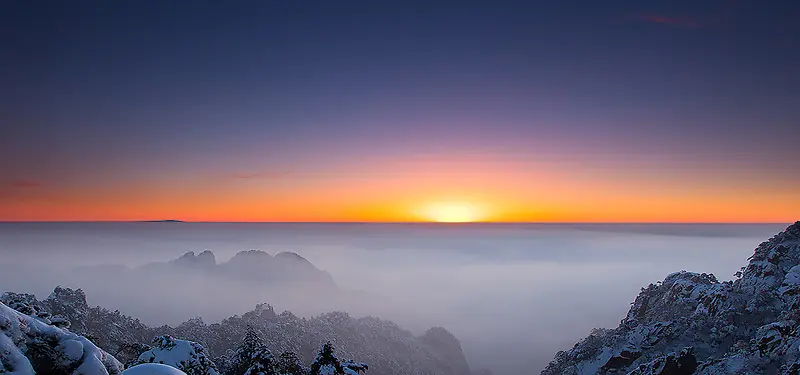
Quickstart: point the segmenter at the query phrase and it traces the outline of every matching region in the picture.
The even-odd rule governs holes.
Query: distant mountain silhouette
[[[183,271],[197,272],[233,280],[261,283],[276,284],[283,286],[298,286],[328,289],[337,289],[336,285],[329,273],[319,269],[302,256],[293,252],[281,252],[274,256],[266,252],[258,250],[241,251],[225,263],[217,263],[213,252],[206,250],[198,254],[190,251],[177,258],[165,263],[151,263],[139,268],[150,270],[162,269],[169,271],[169,267],[178,267]]]

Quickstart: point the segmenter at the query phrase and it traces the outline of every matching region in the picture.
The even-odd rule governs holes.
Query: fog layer
[[[473,368],[490,367],[499,375],[544,367],[557,351],[568,348],[595,327],[616,327],[641,287],[664,278],[669,273],[680,270],[712,272],[721,279],[730,279],[758,244],[786,225],[447,225],[119,223],[20,224],[8,223],[0,225],[0,290],[32,293],[44,298],[56,284],[85,290],[90,304],[117,309],[153,325],[177,323],[199,315],[210,322],[250,310],[259,302],[269,302],[279,311],[287,309],[303,316],[340,309],[354,315],[372,315],[392,320],[417,333],[432,326],[444,326],[458,337]],[[258,249],[272,254],[293,251],[329,273],[342,292],[333,294],[311,282],[273,283],[172,268],[169,272],[144,272],[147,264],[172,260],[189,251],[211,250],[221,264],[243,250]]]

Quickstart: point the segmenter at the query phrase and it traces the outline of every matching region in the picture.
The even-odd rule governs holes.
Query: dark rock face
[[[800,221],[757,247],[748,264],[735,281],[719,282],[714,275],[681,271],[667,276],[663,281],[643,289],[618,327],[612,330],[597,330],[570,350],[559,352],[542,374],[546,375],[567,374],[626,374],[630,375],[731,374],[790,374],[800,369],[800,267]]]
[[[637,351],[622,350],[618,355],[613,356],[601,367],[601,371],[608,372],[613,371],[617,369],[624,368],[631,364],[634,361],[641,356],[641,353]]]
[[[641,365],[629,373],[628,375],[692,375],[698,366],[698,363],[692,348],[687,348],[678,353],[673,353],[657,358],[646,364]]]

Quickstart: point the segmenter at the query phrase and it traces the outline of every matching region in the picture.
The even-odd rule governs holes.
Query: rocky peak
[[[650,284],[647,288],[643,288],[640,294],[636,298],[623,323],[626,327],[633,327],[641,321],[656,320],[674,320],[681,316],[688,316],[696,309],[700,301],[700,297],[704,295],[715,285],[720,284],[715,276],[711,274],[680,271],[667,276],[664,281],[656,284]]]
[[[62,305],[68,306],[80,310],[84,310],[88,309],[88,305],[86,301],[86,295],[82,289],[77,289],[65,288],[60,286],[56,286],[53,291],[44,302],[55,301]]]
[[[749,259],[749,263],[744,269],[737,283],[745,292],[754,294],[771,292],[779,288],[792,268],[800,264],[800,221],[788,227],[785,231],[774,236],[769,240],[762,243],[756,248],[754,253]]]
[[[682,271],[668,275],[664,281],[644,287],[618,328],[611,330],[598,330],[568,351],[559,352],[542,374],[598,374],[669,375],[755,373],[800,374],[800,313],[797,309],[800,305],[800,221],[757,246],[748,264],[733,282],[719,282],[714,275]]]
[[[773,264],[780,265],[782,269],[788,269],[800,263],[800,220],[783,231],[775,235],[767,241],[763,242],[756,248],[754,253],[749,259],[751,264],[761,262],[768,262]]]
[[[85,325],[87,317],[89,313],[89,307],[86,300],[86,295],[82,289],[74,289],[57,286],[51,294],[43,302],[49,309],[51,314],[62,317],[69,322],[70,329],[77,332],[81,332],[85,331]]]
[[[274,308],[270,305],[266,303],[261,303],[256,305],[254,310],[247,312],[243,314],[243,318],[250,320],[265,321],[273,320],[277,318],[277,314],[275,313]]]

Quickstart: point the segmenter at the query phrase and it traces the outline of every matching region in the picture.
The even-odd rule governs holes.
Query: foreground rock
[[[561,351],[542,373],[543,375],[616,374],[640,375],[741,374],[799,374],[800,370],[800,248],[800,221],[756,248],[748,264],[734,281],[719,282],[714,275],[681,271],[667,276],[664,281],[643,288],[627,315],[616,329],[599,329],[567,351]]]
[[[18,375],[48,374],[59,375],[77,374],[90,375],[112,375],[121,374],[122,366],[120,362],[84,337],[48,324],[41,319],[21,313],[0,302],[0,374],[7,373]]]

